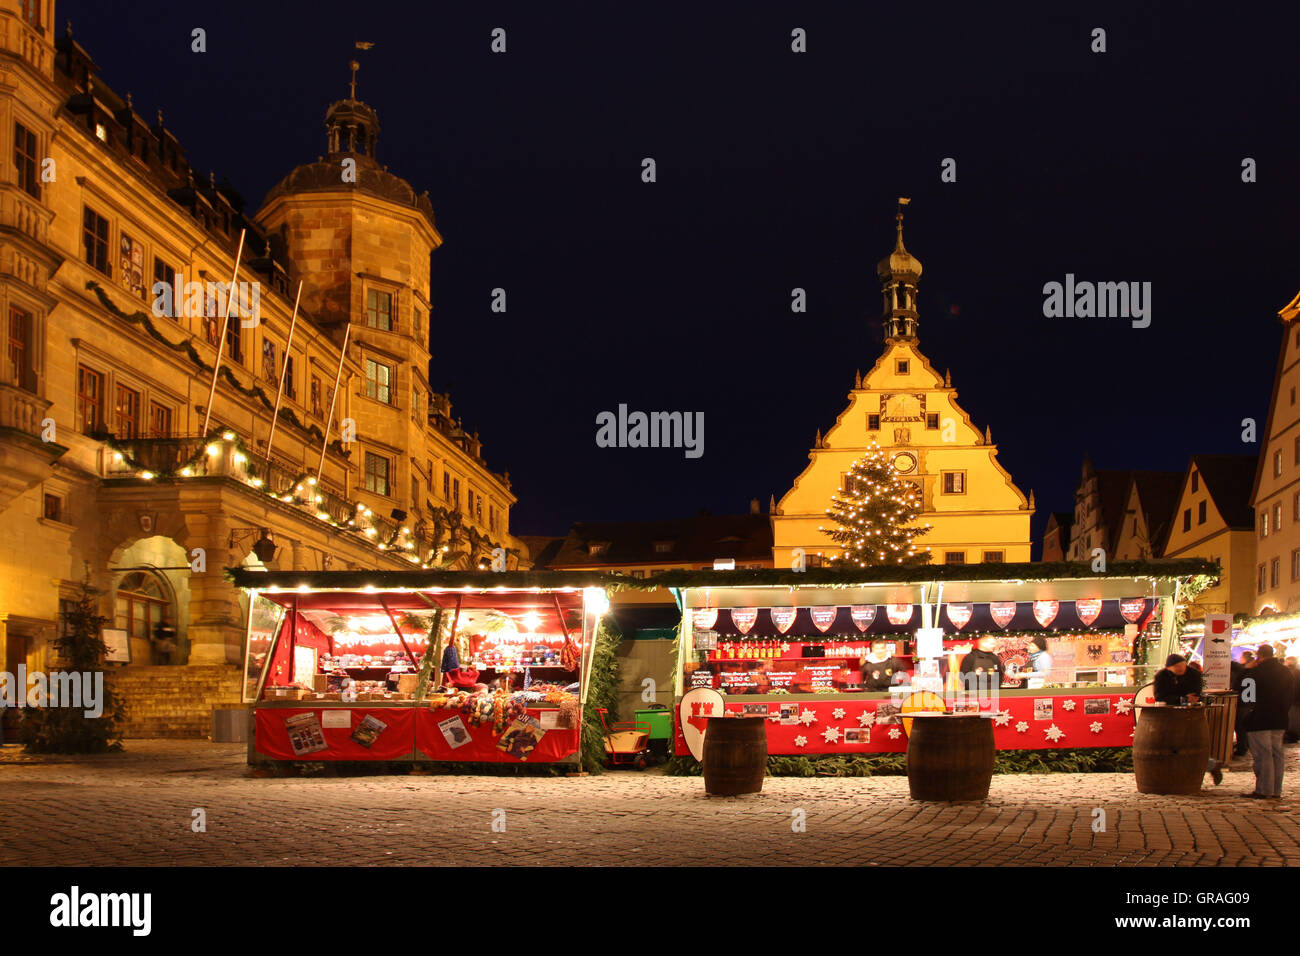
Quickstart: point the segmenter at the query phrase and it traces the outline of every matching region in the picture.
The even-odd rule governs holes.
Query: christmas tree
[[[843,554],[828,559],[837,565],[861,567],[884,564],[915,565],[927,563],[930,559],[929,551],[918,546],[915,540],[929,531],[930,524],[916,525],[922,504],[918,489],[902,478],[883,449],[873,443],[866,455],[854,462],[842,488],[832,499],[826,515],[837,523],[837,528],[818,528],[843,547]]]

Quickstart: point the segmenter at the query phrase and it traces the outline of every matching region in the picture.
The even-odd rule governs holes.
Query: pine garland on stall
[[[916,545],[916,539],[929,532],[931,526],[915,524],[921,513],[922,503],[917,489],[902,478],[884,449],[873,443],[867,453],[853,463],[842,488],[832,498],[826,513],[839,527],[819,529],[843,548],[842,554],[828,557],[834,567],[866,567],[878,565],[916,566],[930,562],[930,553]]]
[[[995,758],[994,773],[1131,773],[1133,768],[1132,749],[1128,747],[1116,748],[1090,748],[1029,751],[997,751]],[[906,753],[882,753],[878,754],[833,754],[809,756],[768,756],[767,775],[777,777],[858,777],[906,775]],[[687,755],[671,757],[665,767],[665,774],[676,776],[700,776],[703,771],[700,763]]]
[[[600,773],[605,757],[605,735],[597,708],[606,708],[606,722],[618,720],[618,675],[619,665],[615,650],[623,637],[616,625],[602,617],[597,628],[586,702],[583,709],[583,723],[580,748],[582,768],[588,772]]]

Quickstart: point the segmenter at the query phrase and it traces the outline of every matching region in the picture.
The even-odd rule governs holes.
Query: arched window
[[[127,631],[131,638],[151,639],[158,623],[175,624],[170,593],[158,576],[149,572],[138,571],[128,573],[119,584],[116,600],[116,610],[117,626]]]

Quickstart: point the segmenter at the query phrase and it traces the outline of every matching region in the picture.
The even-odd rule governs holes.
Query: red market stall
[[[254,709],[249,761],[357,761],[531,763],[578,763],[582,717],[599,618],[609,606],[602,588],[590,586],[593,576],[559,572],[269,572],[232,570],[236,585],[248,591],[249,609],[244,671],[244,700]]]
[[[1174,620],[1180,582],[1218,570],[1204,560],[1125,562],[1097,574],[1087,565],[996,565],[836,570],[667,573],[645,582],[673,588],[682,607],[676,690],[676,754],[695,752],[710,715],[765,717],[769,755],[902,752],[907,749],[908,711],[983,712],[992,718],[997,749],[1048,749],[1131,746],[1134,727],[1133,695],[1150,680],[1174,644]],[[962,676],[962,662],[976,649],[998,661],[1004,677],[975,694]],[[1037,658],[1042,671],[1030,669],[1030,638],[1041,637],[1051,658]]]

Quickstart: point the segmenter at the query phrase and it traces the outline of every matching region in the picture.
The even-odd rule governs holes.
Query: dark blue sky
[[[857,369],[869,368],[882,347],[875,263],[892,248],[895,196],[911,195],[906,243],[922,262],[920,343],[979,426],[990,425],[1003,464],[1039,504],[1036,538],[1050,510],[1068,510],[1085,450],[1099,467],[1181,469],[1191,453],[1257,451],[1240,440],[1242,418],[1264,420],[1280,333],[1275,314],[1300,288],[1294,223],[1300,210],[1295,14],[1262,9],[1200,14],[1198,5],[1091,6],[1063,14],[1052,5],[775,3],[614,5],[277,3],[60,0],[57,13],[100,64],[102,77],[149,118],[160,107],[197,169],[228,177],[253,208],[287,170],[324,152],[324,109],[345,94],[353,41],[368,40],[357,93],[380,113],[379,161],[431,196],[445,244],[433,257],[433,382],[484,441],[489,465],[511,473],[518,499],[512,531],[562,534],[573,520],[616,520],[744,511],[751,497],[781,496],[805,464],[814,433],[833,424]],[[1153,324],[1139,331],[1120,319],[1044,319],[1042,286],[1070,272],[1080,279],[1153,282]],[[705,456],[688,461],[678,449],[597,449],[595,415],[623,402],[633,409],[705,412]],[[808,314],[789,313],[790,289],[807,289]],[[807,29],[808,54],[790,53],[792,28]],[[190,30],[207,29],[208,53],[190,53]],[[507,29],[508,53],[490,53],[490,30]],[[508,313],[489,312],[491,289],[507,289]],[[1108,53],[1089,52],[1091,29],[1106,28]],[[957,183],[939,182],[942,158],[957,159]],[[1259,182],[1241,183],[1242,157],[1257,160]],[[658,183],[641,183],[640,161],[657,160]]]

